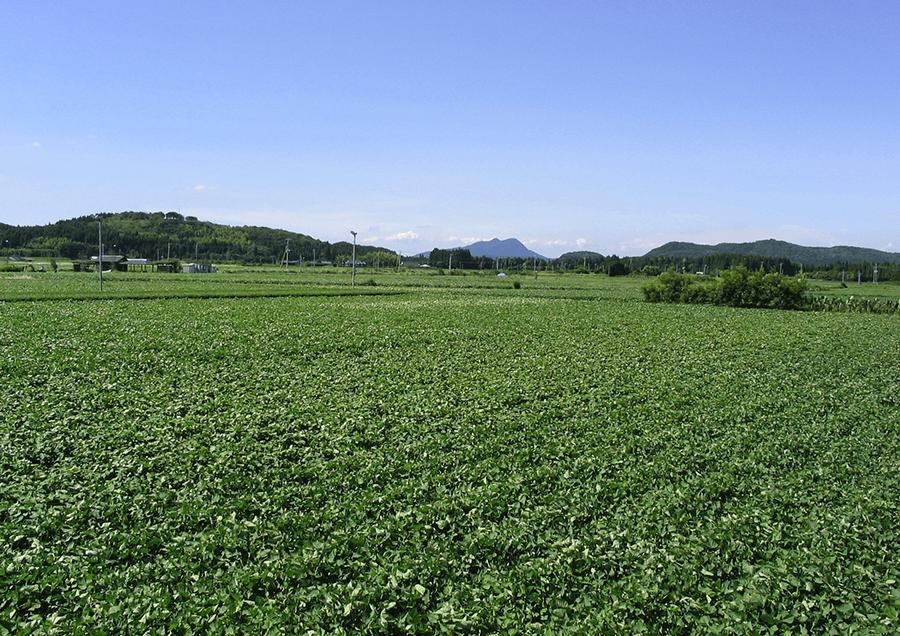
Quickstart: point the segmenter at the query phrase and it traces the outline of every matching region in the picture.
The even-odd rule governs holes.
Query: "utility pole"
[[[352,266],[351,287],[355,287],[355,280],[356,258],[356,242],[357,232],[351,230],[351,233],[353,236]]]
[[[289,244],[291,239],[287,237],[286,242],[286,246],[282,263],[287,271],[289,268],[289,251],[290,253]]]
[[[103,291],[102,260],[103,256],[102,241],[102,218],[97,214],[95,217],[98,221],[98,251],[99,255],[98,257],[99,289],[101,293]]]

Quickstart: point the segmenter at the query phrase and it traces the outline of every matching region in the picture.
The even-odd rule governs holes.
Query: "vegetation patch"
[[[889,298],[856,297],[852,295],[840,297],[810,294],[806,279],[801,276],[787,277],[777,273],[760,270],[751,273],[744,266],[729,270],[724,270],[715,278],[699,275],[678,274],[672,267],[665,273],[642,285],[641,290],[646,301],[697,304],[710,304],[746,308],[768,308],[775,309],[889,314],[900,313],[900,300]],[[848,287],[842,283],[843,290]]]
[[[645,299],[651,302],[673,302],[722,305],[733,307],[787,309],[802,309],[806,307],[805,297],[806,283],[802,277],[789,278],[774,272],[767,273],[761,269],[751,273],[743,265],[733,269],[723,271],[716,277],[680,274],[671,268],[642,287]]]
[[[900,446],[898,334],[895,316],[747,310],[714,306],[643,303],[628,295],[600,299],[583,288],[512,289],[502,282],[495,289],[423,288],[392,296],[196,298],[0,304],[0,481],[0,632],[62,634],[128,633],[497,634],[897,633],[900,610]]]

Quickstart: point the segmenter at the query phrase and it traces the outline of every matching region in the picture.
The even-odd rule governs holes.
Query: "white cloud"
[[[29,143],[29,147],[39,148],[42,145],[38,142],[36,141],[30,144]]]
[[[587,239],[583,238],[578,238],[575,243],[579,248],[583,248],[588,242]]]
[[[650,238],[636,238],[625,241],[619,244],[618,250],[624,252],[625,254],[642,255],[672,240],[678,240],[675,238],[663,237],[659,236]]]
[[[413,231],[406,231],[385,238],[386,241],[407,240],[414,240],[419,238],[419,234]]]
[[[202,185],[197,185],[193,187],[193,190],[198,191],[210,189],[206,186]]]
[[[361,238],[361,242],[368,243],[374,243],[380,240],[378,236],[372,236],[370,237],[366,237],[362,239]]]
[[[394,198],[381,200],[375,203],[377,208],[391,210],[405,208],[416,208],[422,206],[426,201],[424,199]]]

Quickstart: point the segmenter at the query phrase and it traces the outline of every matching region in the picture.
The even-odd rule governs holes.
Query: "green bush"
[[[805,297],[806,283],[803,278],[790,278],[778,273],[767,273],[762,269],[752,273],[745,267],[741,266],[734,269],[722,271],[719,278],[711,279],[702,276],[679,274],[672,268],[641,288],[647,302],[663,302],[701,304],[705,303],[737,307],[788,309],[804,309],[807,305]]]

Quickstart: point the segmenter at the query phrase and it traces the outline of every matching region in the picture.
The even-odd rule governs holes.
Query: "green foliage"
[[[807,284],[803,278],[789,278],[777,273],[767,273],[761,269],[751,273],[744,266],[720,272],[719,278],[680,274],[671,269],[641,287],[648,302],[676,302],[700,304],[706,303],[736,307],[785,309],[806,309],[805,293]]]
[[[807,300],[807,308],[814,311],[824,311],[844,313],[857,313],[890,314],[900,313],[900,300],[885,298],[872,298],[851,296],[845,298],[839,297],[816,296]]]
[[[897,328],[895,316],[742,311],[717,307],[642,303],[625,293],[598,301],[595,284],[608,277],[552,277],[546,286],[512,292],[507,281],[476,277],[421,276],[419,291],[390,296],[204,298],[0,303],[0,481],[0,633],[591,634],[897,633],[900,610],[900,510]],[[292,274],[268,280],[235,279],[231,287],[291,286]],[[34,276],[44,286],[90,277]],[[172,286],[193,277],[163,277]]]
[[[252,263],[271,263],[282,258],[286,244],[290,238],[290,260],[334,260],[344,252],[342,242],[334,245],[300,234],[275,229],[248,226],[234,227],[200,221],[195,217],[173,213],[123,212],[116,214],[100,214],[103,225],[103,240],[109,254],[114,244],[117,252],[127,256],[162,260],[174,258],[190,261],[220,261],[241,260]],[[53,255],[64,258],[81,258],[98,253],[98,235],[97,218],[85,216],[44,226],[22,227],[0,226],[4,238],[9,240],[8,247],[33,255]],[[360,245],[358,249],[363,252],[372,248]]]
[[[428,260],[429,266],[437,268],[468,269],[477,269],[481,261],[473,257],[468,249],[458,249],[448,250],[435,248],[430,252]]]
[[[647,258],[662,259],[669,259],[674,262],[680,262],[684,259],[694,261],[711,258],[739,259],[727,264],[718,264],[716,268],[730,268],[742,262],[752,270],[762,265],[769,269],[776,269],[802,263],[808,269],[810,265],[819,268],[830,269],[835,264],[874,262],[899,264],[900,254],[865,248],[839,246],[827,248],[817,247],[807,247],[770,239],[748,243],[724,243],[713,246],[688,243],[671,242],[647,252]],[[747,260],[756,261],[752,266]]]
[[[621,260],[617,260],[611,264],[608,269],[608,275],[612,277],[613,276],[623,276],[628,274],[629,270],[627,266]]]

